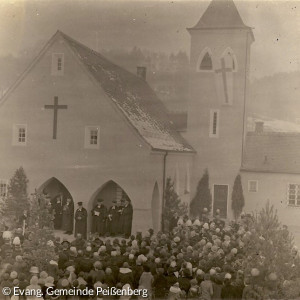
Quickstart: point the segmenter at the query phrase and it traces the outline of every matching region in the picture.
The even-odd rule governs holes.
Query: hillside
[[[295,122],[297,118],[300,118],[300,88],[299,90],[300,82],[300,72],[293,72],[291,73],[280,73],[257,80],[252,83],[249,88],[249,113],[254,113],[272,118]]]

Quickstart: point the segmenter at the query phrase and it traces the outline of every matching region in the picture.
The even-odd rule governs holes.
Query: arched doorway
[[[46,181],[38,188],[37,192],[46,195],[50,199],[52,210],[54,213],[54,229],[59,230],[63,229],[71,234],[73,231],[74,207],[73,197],[63,183],[56,178],[52,177]],[[68,215],[70,225],[68,230],[64,229],[66,221],[66,215],[64,215],[64,207],[67,203],[67,199],[70,199],[70,216]]]
[[[102,205],[106,207],[108,214],[110,208],[115,205],[119,207],[117,210],[124,210],[125,206],[124,205],[123,200],[129,200],[131,206],[132,204],[131,199],[122,187],[112,180],[110,180],[101,186],[93,195],[90,200],[88,209],[90,213],[97,205],[97,199],[103,199]],[[93,217],[89,218],[88,226],[91,232],[93,231],[92,220]],[[110,235],[108,222],[107,218],[107,230],[106,235]],[[132,225],[132,217],[130,221],[130,229]],[[120,233],[114,235],[121,235],[122,233],[120,230]],[[121,216],[117,215],[116,218]]]
[[[153,228],[155,232],[159,231],[160,227],[160,195],[158,185],[156,181],[153,189],[151,206],[152,210],[152,220]]]

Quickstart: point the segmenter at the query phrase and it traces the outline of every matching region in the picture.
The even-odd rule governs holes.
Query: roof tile
[[[300,174],[300,133],[283,133],[267,132],[261,133],[249,132],[246,139],[245,150],[242,166],[242,170],[248,171],[282,173],[291,173]]]

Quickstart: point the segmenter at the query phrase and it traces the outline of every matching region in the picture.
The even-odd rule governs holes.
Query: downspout
[[[164,155],[163,162],[163,186],[162,201],[162,205],[161,222],[161,226],[163,232],[164,230],[163,213],[164,209],[165,201],[165,192],[166,176],[166,160],[168,153],[168,151],[166,151]]]
[[[248,71],[249,73],[247,62],[248,64],[248,41],[249,33],[247,30],[246,42],[246,46],[245,65],[245,71],[244,94],[244,101],[243,120],[243,124],[242,139],[241,164],[241,168],[243,164],[244,150],[244,146],[246,138],[246,130],[247,126],[246,113],[247,87],[247,79]]]

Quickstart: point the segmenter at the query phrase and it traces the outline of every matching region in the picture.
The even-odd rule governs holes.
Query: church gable
[[[66,35],[58,31],[52,39],[52,46],[49,45],[45,55],[51,56],[51,63],[49,67],[51,71],[52,78],[48,84],[73,88],[70,84],[72,80],[70,73],[67,67],[71,56],[75,56],[85,69],[93,78],[103,90],[108,98],[113,102],[126,119],[128,123],[153,150],[164,150],[184,152],[192,152],[194,151],[182,137],[176,131],[168,120],[166,109],[146,82],[145,82],[134,75],[115,65],[107,60],[98,53],[77,42]],[[44,109],[53,109],[54,113],[54,117],[60,107],[49,106]],[[72,55],[65,56],[64,51],[72,52]],[[43,72],[48,72],[46,65]],[[55,136],[55,128],[53,128],[53,136]],[[55,49],[51,49],[55,43]],[[42,76],[47,78],[47,74]],[[44,80],[41,85],[45,84]]]
[[[1,135],[7,142],[0,147],[5,152],[4,148],[11,154],[16,151],[25,157],[36,156],[51,157],[51,153],[62,153],[66,151],[70,155],[62,159],[72,164],[75,160],[79,163],[82,158],[92,157],[96,160],[99,153],[109,152],[118,145],[123,147],[130,153],[136,150],[136,146],[140,144],[139,149],[151,149],[131,127],[122,113],[115,107],[102,88],[94,84],[92,79],[63,39],[57,38],[48,47],[24,77],[1,104],[0,113]],[[57,67],[62,64],[64,74],[53,74],[53,66]],[[53,63],[53,56],[55,60],[58,52],[64,61]],[[26,146],[23,150],[19,146]],[[8,150],[13,146],[12,151]]]

